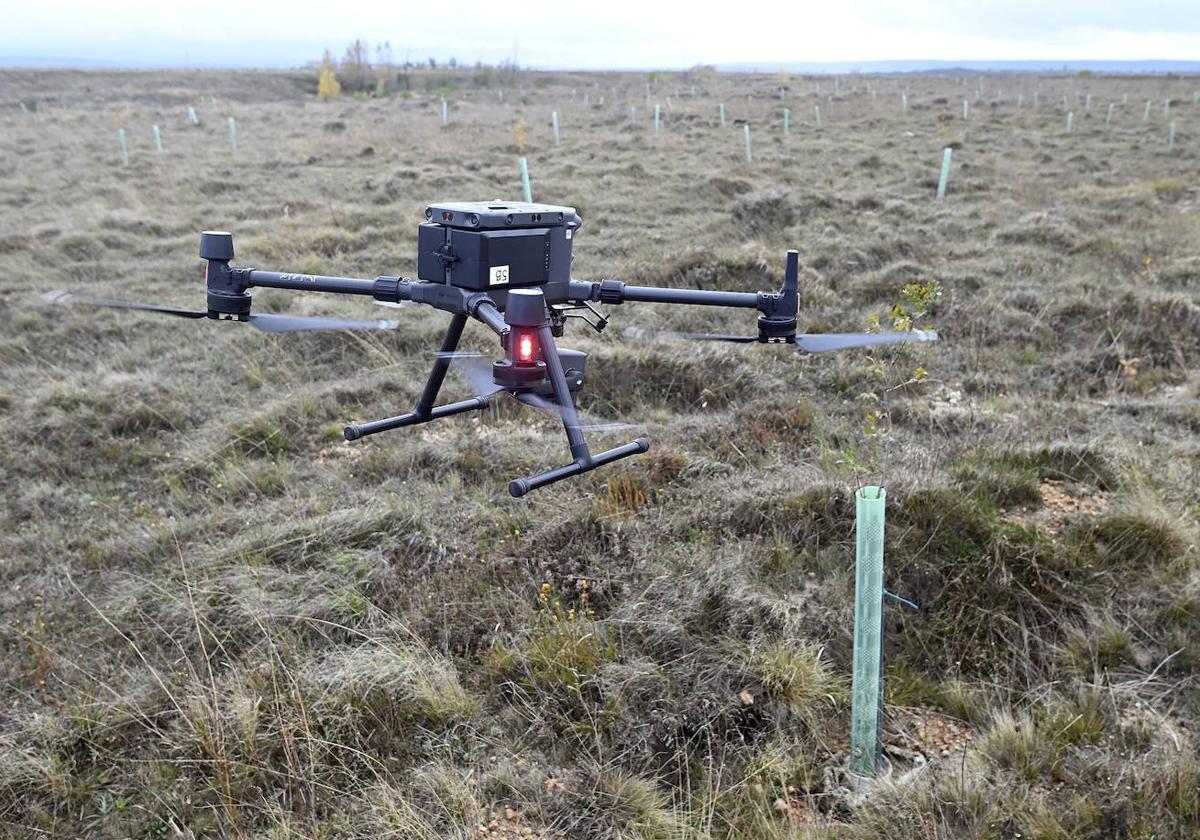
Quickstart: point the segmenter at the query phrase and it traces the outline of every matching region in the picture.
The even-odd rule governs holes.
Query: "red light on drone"
[[[529,334],[523,334],[519,336],[517,344],[517,362],[528,363],[534,361],[535,347],[533,336]]]

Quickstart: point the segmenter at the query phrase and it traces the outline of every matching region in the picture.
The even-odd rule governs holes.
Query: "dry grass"
[[[1195,79],[989,77],[967,123],[956,106],[976,82],[949,77],[853,78],[815,95],[814,80],[768,76],[660,75],[655,96],[673,98],[657,138],[645,113],[643,75],[523,74],[516,80],[467,71],[410,74],[408,94],[320,104],[310,74],[0,72],[0,404],[0,836],[719,838],[1179,838],[1200,834],[1200,568],[1197,564],[1200,450],[1200,204]],[[747,313],[624,305],[603,337],[572,330],[566,343],[591,353],[586,409],[645,427],[652,453],[513,502],[503,481],[566,457],[560,429],[511,405],[346,446],[337,436],[342,422],[394,415],[415,400],[445,317],[409,307],[399,334],[266,336],[218,323],[184,324],[43,305],[37,294],[52,289],[197,306],[201,287],[195,233],[231,228],[243,265],[359,276],[412,272],[418,216],[427,201],[516,195],[514,126],[523,119],[535,197],[580,208],[575,276],[750,291],[777,285],[787,247],[803,254],[801,326],[809,330],[859,329],[900,302],[904,284],[935,281],[941,292],[927,316],[946,339],[934,349],[802,358],[780,348],[633,343],[620,328],[746,332]],[[921,608],[887,608],[887,698],[915,715],[955,715],[976,737],[917,779],[852,809],[826,788],[823,766],[847,745],[855,485],[888,483],[887,586]],[[369,303],[258,290],[258,310],[365,316]],[[1181,143],[1169,154],[1159,118],[1144,126],[1136,102],[1170,96]],[[1065,136],[1056,102],[1079,93],[1098,103]],[[955,146],[948,199],[932,200],[943,146]],[[112,111],[130,133],[131,165],[119,166]],[[741,119],[753,126],[755,163],[742,159]],[[224,122],[237,117],[240,151],[229,154]],[[550,142],[549,111],[559,111],[563,144]],[[154,155],[149,125],[161,126],[166,152]],[[781,137],[782,106],[791,107],[792,137]],[[441,95],[452,103],[450,127],[440,128]],[[199,104],[201,127],[187,125],[186,105]],[[823,129],[805,119],[820,103]],[[469,346],[493,349],[476,329]]]

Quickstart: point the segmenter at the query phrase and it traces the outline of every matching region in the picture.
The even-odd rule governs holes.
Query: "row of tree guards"
[[[780,116],[783,136],[788,137],[790,133],[791,109],[783,106],[778,112]],[[661,103],[654,103],[653,108],[653,125],[655,134],[661,133],[663,112]],[[449,104],[446,98],[441,98],[441,118],[443,127],[449,127]],[[727,126],[727,115],[726,106],[723,102],[718,104],[718,122],[721,127]],[[552,111],[551,117],[555,139],[555,145],[559,144],[559,119],[557,111]],[[1111,126],[1116,112],[1116,102],[1109,102],[1105,122],[1105,126]],[[816,128],[823,128],[822,115],[820,105],[813,106],[814,124]],[[962,100],[962,120],[970,121],[970,100]],[[1142,120],[1143,125],[1149,123],[1153,100],[1147,100]],[[636,125],[637,121],[637,106],[629,106],[630,123]],[[1062,112],[1067,113],[1068,125],[1073,121],[1073,112],[1068,111],[1065,96],[1063,98]],[[1170,99],[1163,100],[1163,118],[1169,117]],[[902,93],[902,110],[906,112],[908,108],[908,98],[906,93]],[[1200,91],[1198,91],[1193,104],[1200,104]],[[1087,97],[1087,111],[1091,112],[1090,93]]]
[[[120,157],[122,165],[129,165],[129,153],[126,129],[120,126],[117,130],[117,135]],[[227,118],[229,143],[231,152],[236,154],[238,150],[237,128],[235,118],[231,116]],[[155,124],[151,126],[154,147],[157,154],[162,154],[164,150],[161,131],[159,125]],[[189,120],[194,126],[199,126],[199,120],[194,108],[189,106],[188,111]]]
[[[948,148],[944,153],[943,165],[937,194],[938,199],[944,199],[948,181],[950,152]],[[792,126],[792,110],[784,106],[778,112],[781,118],[782,137],[789,138]],[[748,121],[743,121],[743,144],[746,162],[752,162],[751,126]],[[1066,114],[1065,133],[1075,133],[1075,112],[1068,109],[1068,101],[1065,95],[1061,97],[1061,108]],[[118,145],[122,164],[127,165],[129,161],[128,139],[123,128],[118,128]],[[654,108],[653,129],[656,136],[663,132],[663,116],[661,104],[655,103]],[[561,144],[561,130],[558,110],[551,113],[551,123],[555,146]],[[1172,121],[1167,124],[1167,149],[1174,151],[1178,136],[1176,123]],[[230,152],[237,152],[237,129],[235,119],[231,116],[228,120]],[[162,134],[158,125],[152,126],[155,151],[160,154],[164,151]],[[442,96],[441,101],[441,122],[443,127],[449,127],[450,103]],[[188,121],[194,126],[200,126],[200,119],[195,106],[188,105],[186,109]],[[1150,122],[1155,100],[1147,99],[1141,121],[1144,125]],[[1105,126],[1112,126],[1117,106],[1115,101],[1108,104],[1105,119]],[[722,127],[728,123],[726,103],[719,102],[717,120]],[[823,127],[821,106],[815,105],[813,109],[813,123],[818,130]],[[1083,104],[1086,111],[1091,111],[1092,95],[1077,95],[1076,99]],[[964,122],[971,119],[970,101],[964,98],[962,115]],[[909,93],[906,89],[901,92],[901,109],[907,113],[909,106]],[[1165,119],[1170,115],[1171,99],[1162,99],[1162,114]],[[637,110],[635,106],[629,106],[630,124],[637,124]],[[1192,104],[1200,104],[1200,90],[1193,92]],[[1024,94],[1017,95],[1017,107],[1024,107]],[[1039,91],[1033,94],[1034,108],[1039,106]],[[19,104],[24,113],[30,112],[22,100]],[[216,108],[216,98],[209,97],[211,104]],[[878,90],[869,89],[873,99]],[[1123,101],[1128,103],[1128,94],[1124,94]],[[977,91],[977,99],[983,91]],[[748,103],[753,96],[747,95]],[[667,96],[668,108],[671,101]]]

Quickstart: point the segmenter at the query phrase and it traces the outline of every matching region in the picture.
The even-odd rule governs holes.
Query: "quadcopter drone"
[[[781,290],[751,293],[633,286],[612,278],[588,283],[571,277],[572,239],[583,222],[572,207],[498,202],[438,203],[426,208],[418,233],[417,280],[392,276],[363,279],[276,272],[229,265],[235,254],[230,232],[202,232],[199,256],[206,261],[207,309],[187,310],[148,304],[78,298],[58,291],[45,296],[48,300],[154,312],[186,318],[242,321],[264,331],[396,329],[398,321],[360,321],[252,313],[250,288],[261,287],[368,296],[386,305],[425,304],[452,315],[423,392],[411,412],[344,428],[346,441],[487,407],[493,394],[508,393],[524,404],[554,413],[562,418],[572,460],[568,464],[508,482],[508,492],[515,497],[649,449],[645,436],[595,455],[589,449],[575,401],[586,380],[586,353],[557,347],[568,318],[579,318],[600,333],[609,319],[593,306],[640,302],[745,308],[758,311],[757,334],[649,333],[691,340],[789,344],[806,353],[914,341],[937,341],[932,330],[890,333],[796,334],[798,298],[798,251],[789,251]],[[437,405],[437,397],[452,361],[468,319],[478,320],[498,336],[503,356],[490,365],[490,376],[474,377],[479,394],[466,400]]]

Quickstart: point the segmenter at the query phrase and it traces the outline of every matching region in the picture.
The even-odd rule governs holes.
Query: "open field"
[[[980,838],[1200,837],[1200,144],[1200,79],[1053,76],[782,78],[778,76],[657,75],[649,92],[664,114],[656,137],[643,74],[411,74],[411,94],[320,104],[309,73],[81,73],[0,71],[0,837],[109,837]],[[635,342],[623,327],[752,332],[752,313],[625,304],[601,337],[575,324],[562,343],[591,353],[585,409],[639,428],[594,438],[598,446],[649,435],[650,453],[513,501],[505,481],[568,460],[561,427],[514,404],[345,444],[341,425],[404,412],[417,398],[447,316],[415,307],[387,311],[364,301],[256,290],[254,310],[404,319],[398,333],[264,335],[238,326],[48,305],[38,295],[55,289],[193,308],[203,306],[199,230],[232,230],[240,265],[353,276],[415,273],[416,224],[429,201],[520,198],[515,127],[523,119],[535,200],[575,206],[585,221],[574,246],[577,278],[746,291],[778,287],[788,247],[802,253],[801,326],[809,331],[861,329],[902,301],[905,284],[935,282],[940,293],[925,317],[944,341],[915,349],[804,357],[781,347]],[[851,807],[824,770],[848,745],[855,486],[884,479],[890,491],[885,585],[920,608],[887,603],[887,742],[930,759],[917,780]],[[955,148],[946,201],[934,199],[943,146]],[[115,115],[129,136],[129,165],[120,165]],[[466,344],[491,352],[494,343],[474,324]],[[239,151],[230,153],[226,117],[237,117]],[[752,125],[753,161],[744,159],[742,120]]]

